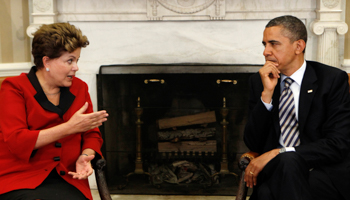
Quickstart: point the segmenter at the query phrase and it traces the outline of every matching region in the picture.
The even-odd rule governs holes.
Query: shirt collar
[[[305,59],[301,67],[295,72],[290,76],[289,77],[295,81],[293,82],[296,82],[300,87],[303,79],[303,78],[306,68],[306,62]],[[287,79],[287,76],[283,74],[281,74],[281,83],[283,82],[286,77]]]

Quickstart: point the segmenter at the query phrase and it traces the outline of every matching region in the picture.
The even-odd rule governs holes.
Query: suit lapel
[[[312,102],[313,99],[318,87],[317,82],[317,77],[315,72],[311,65],[308,62],[307,64],[302,83],[300,90],[299,105],[299,115],[298,117],[299,129],[301,135],[305,126],[306,121]]]
[[[274,91],[273,98],[273,103],[272,101],[273,107],[273,111],[272,109],[273,115],[273,119],[274,125],[277,138],[279,138],[281,131],[279,121],[279,107],[280,89],[280,79],[279,79]]]

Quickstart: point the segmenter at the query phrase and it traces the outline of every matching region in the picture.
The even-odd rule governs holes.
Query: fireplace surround
[[[105,142],[103,149],[107,162],[106,172],[108,185],[111,193],[128,194],[176,194],[235,195],[235,189],[238,179],[234,174],[238,174],[237,159],[240,155],[248,150],[244,145],[242,139],[243,130],[247,115],[248,87],[249,76],[262,66],[255,65],[234,65],[185,63],[183,64],[142,64],[101,66],[97,77],[98,99],[98,110],[107,109],[110,115],[108,120],[101,128]],[[167,141],[159,137],[159,132],[187,132],[194,129],[213,130],[213,134],[206,136],[187,138],[176,136]],[[180,178],[175,178],[177,182],[162,179],[165,177],[154,172],[171,166],[178,166],[180,162],[186,162],[185,171]],[[175,124],[165,128],[160,127],[160,120],[177,118],[182,116],[188,117],[182,125]],[[187,124],[192,116],[209,112],[214,121],[201,121],[197,118],[198,122]],[[197,165],[194,167],[204,174],[191,171],[189,165]],[[165,149],[178,148],[166,151],[161,150],[161,143]],[[210,148],[206,145],[211,142],[216,144]],[[202,178],[194,180],[193,173]],[[174,173],[180,170],[173,168]],[[188,143],[190,147],[183,147]],[[173,141],[175,137],[179,141]],[[138,133],[140,138],[138,142]]]

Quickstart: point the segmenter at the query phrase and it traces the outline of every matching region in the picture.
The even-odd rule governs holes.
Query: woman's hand
[[[67,123],[70,124],[71,130],[73,133],[84,132],[97,127],[101,126],[103,122],[107,121],[108,113],[104,110],[86,114],[84,114],[88,107],[88,103],[86,102],[70,119]]]
[[[35,150],[53,142],[70,135],[87,131],[102,125],[102,123],[106,121],[109,114],[104,110],[92,113],[84,114],[88,107],[87,101],[66,123],[63,123],[53,127],[46,129],[40,131],[37,141],[34,148]]]
[[[86,179],[93,173],[93,169],[91,164],[91,160],[96,156],[92,155],[87,155],[83,154],[79,156],[77,161],[76,162],[76,172],[69,171],[68,174],[73,176],[74,179],[80,179],[78,180]]]

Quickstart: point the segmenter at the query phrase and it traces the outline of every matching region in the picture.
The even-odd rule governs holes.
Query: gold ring
[[[255,175],[254,174],[251,170],[250,173],[251,175]]]

